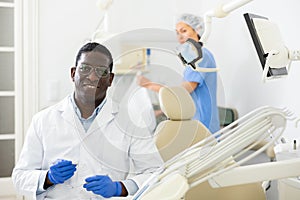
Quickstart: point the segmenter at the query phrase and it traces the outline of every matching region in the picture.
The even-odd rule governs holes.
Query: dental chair
[[[182,151],[203,139],[211,135],[210,131],[201,123],[197,120],[192,119],[195,113],[195,106],[193,100],[187,91],[182,87],[173,87],[169,88],[165,87],[159,91],[159,100],[161,109],[167,117],[167,120],[161,122],[158,125],[155,132],[156,140],[156,144],[164,161],[166,161]]]
[[[296,158],[288,160],[247,165],[243,164],[265,151],[272,144],[279,141],[286,127],[287,120],[295,120],[294,114],[287,109],[281,109],[268,106],[264,106],[256,109],[245,115],[226,127],[215,133],[203,139],[179,153],[165,162],[166,163],[150,177],[136,193],[132,198],[134,200],[151,200],[155,199],[166,200],[201,199],[235,199],[250,200],[265,199],[264,194],[261,187],[256,187],[252,184],[266,180],[272,180],[292,177],[296,177],[300,175],[300,158]],[[268,142],[256,151],[249,155],[244,156],[251,148],[267,138],[271,138]],[[214,188],[224,188],[225,191],[212,189],[211,187],[200,187],[200,185],[207,183]],[[242,186],[233,189],[230,193],[224,194],[228,188],[233,186]],[[220,195],[212,194],[220,192]],[[159,132],[156,137],[159,138]],[[240,188],[243,190],[241,193]]]
[[[162,110],[168,119],[160,123],[157,128],[155,133],[156,139],[156,144],[161,155],[164,161],[167,161],[179,153],[190,147],[196,143],[212,135],[207,128],[202,123],[197,120],[193,120],[192,118],[195,112],[195,105],[189,93],[182,87],[163,87],[159,92],[159,101]],[[188,190],[185,196],[185,200],[212,200],[266,200],[265,194],[260,182],[235,186],[216,188],[212,188],[209,183],[206,181]]]

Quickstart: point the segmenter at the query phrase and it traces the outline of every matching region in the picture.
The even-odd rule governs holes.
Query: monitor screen
[[[261,64],[263,69],[264,69],[266,61],[268,54],[271,50],[276,50],[276,55],[273,54],[272,60],[269,65],[269,69],[267,77],[279,77],[284,76],[288,74],[287,69],[289,59],[288,58],[288,51],[284,44],[280,34],[279,30],[275,24],[271,22],[265,17],[249,13],[245,13],[244,16],[253,42]]]

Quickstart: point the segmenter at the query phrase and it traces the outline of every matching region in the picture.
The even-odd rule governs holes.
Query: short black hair
[[[111,72],[113,68],[113,59],[110,51],[104,46],[98,43],[94,42],[90,42],[81,47],[77,54],[75,64],[76,68],[77,67],[79,59],[80,59],[82,54],[85,53],[94,51],[102,53],[108,57],[110,61],[110,65],[109,66]]]

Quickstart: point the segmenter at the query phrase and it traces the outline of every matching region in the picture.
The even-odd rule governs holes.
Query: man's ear
[[[110,73],[110,81],[109,79],[110,83],[110,87],[112,83],[114,78],[114,73]]]
[[[74,83],[75,71],[76,73],[76,67],[71,67],[71,72],[70,70],[71,74],[71,78]]]

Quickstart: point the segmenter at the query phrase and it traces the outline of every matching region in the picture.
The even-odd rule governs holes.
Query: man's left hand
[[[100,195],[106,198],[109,198],[113,196],[120,196],[122,192],[122,184],[119,182],[113,182],[109,176],[100,175],[96,175],[96,176],[89,177],[85,179],[86,183],[82,186],[88,191],[92,191],[95,195],[96,194]]]

